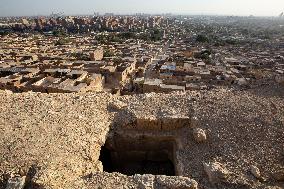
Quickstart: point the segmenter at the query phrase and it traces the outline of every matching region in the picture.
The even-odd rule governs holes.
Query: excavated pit
[[[128,135],[126,134],[122,135],[116,134],[108,138],[104,146],[102,146],[100,156],[100,161],[102,162],[104,171],[110,173],[114,172],[118,172],[129,176],[137,174],[146,174],[159,175],[176,176],[176,167],[175,150],[176,146],[175,142],[172,138],[166,137],[138,135]]]

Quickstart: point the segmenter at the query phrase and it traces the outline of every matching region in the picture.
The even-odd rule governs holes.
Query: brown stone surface
[[[63,95],[48,95],[37,93],[10,94],[2,93],[0,95],[1,110],[0,121],[0,147],[1,155],[0,174],[18,173],[19,169],[23,169],[25,173],[34,172],[33,176],[37,183],[56,188],[66,186],[72,181],[83,175],[87,174],[98,169],[96,161],[98,160],[100,146],[105,142],[105,136],[109,129],[110,121],[110,114],[107,114],[106,107],[107,102],[111,97],[106,94],[97,95],[89,94],[81,96],[71,94]]]
[[[243,91],[233,91],[222,89],[195,93],[151,94],[116,97],[105,93],[69,94],[46,94],[32,93],[12,94],[0,91],[0,104],[1,108],[0,117],[0,171],[1,179],[0,188],[5,188],[7,184],[7,178],[12,174],[19,174],[27,177],[27,184],[47,188],[170,188],[175,184],[178,188],[189,187],[190,183],[198,183],[198,187],[206,189],[218,188],[248,188],[283,187],[283,182],[275,179],[273,174],[283,169],[284,129],[284,115],[283,88],[266,87],[266,88]],[[116,173],[102,173],[99,158],[100,148],[105,142],[107,136],[112,136],[115,132],[126,133],[130,136],[141,136],[167,138],[175,139],[176,145],[174,153],[176,164],[176,174],[181,177],[166,177],[138,175],[128,176]],[[216,184],[211,184],[202,164],[210,162],[218,162],[224,166],[230,174],[226,179]],[[207,139],[202,143],[197,143],[193,136],[193,127],[197,127],[206,131]],[[138,124],[138,120],[152,120],[166,123],[166,129],[147,129],[150,124],[142,122]],[[257,165],[266,181],[260,182],[250,172],[250,165]],[[115,103],[118,99],[120,104],[109,108],[108,104]],[[192,115],[197,119],[191,119]]]

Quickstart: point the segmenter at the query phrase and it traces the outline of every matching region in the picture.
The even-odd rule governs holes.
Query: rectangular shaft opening
[[[155,138],[148,138],[143,136],[135,137],[127,137],[115,136],[111,139],[107,140],[106,144],[101,148],[100,160],[103,165],[104,171],[109,172],[118,172],[126,175],[143,174],[164,175],[171,176],[175,176],[175,166],[173,154],[174,148],[174,141],[169,139]]]

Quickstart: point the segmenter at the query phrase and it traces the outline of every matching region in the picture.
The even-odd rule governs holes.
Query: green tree
[[[55,42],[55,46],[64,45],[65,45],[71,42],[72,41],[68,38],[61,38]]]
[[[10,32],[6,30],[0,30],[0,36],[5,36],[10,34]]]
[[[52,34],[57,37],[59,37],[66,36],[66,32],[63,30],[58,29],[53,31],[52,30]]]
[[[204,43],[208,43],[209,42],[209,38],[207,36],[203,35],[198,35],[196,38],[196,42]]]
[[[105,50],[104,51],[104,57],[113,57],[115,55],[114,52],[108,49],[107,49]]]

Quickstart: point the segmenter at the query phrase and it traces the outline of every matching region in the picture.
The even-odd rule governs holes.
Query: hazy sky
[[[276,16],[283,12],[284,12],[284,0],[0,0],[0,16],[16,16],[39,15],[48,15],[54,12],[64,12],[64,14],[93,14],[93,12],[98,12],[103,13],[107,12],[120,13],[162,13],[199,14],[208,14],[231,15],[244,15],[267,16]]]

